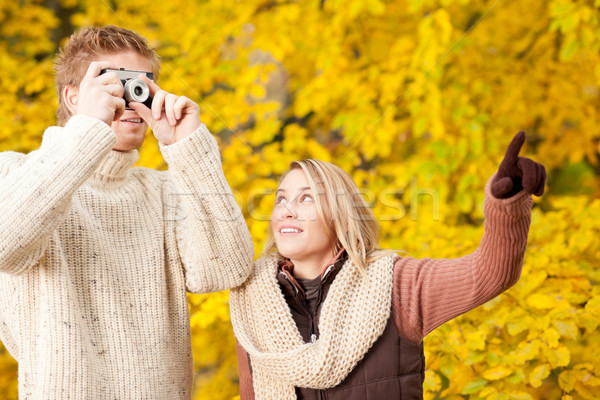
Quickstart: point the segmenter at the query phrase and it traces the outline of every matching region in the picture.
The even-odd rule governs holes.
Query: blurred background
[[[45,128],[54,124],[57,104],[52,68],[54,54],[72,32],[83,26],[113,24],[134,30],[146,37],[164,60],[159,85],[168,91],[189,97],[201,105],[202,119],[220,143],[225,174],[246,217],[258,255],[262,249],[278,177],[294,159],[317,158],[336,163],[353,176],[382,224],[382,246],[405,251],[415,257],[456,258],[474,251],[484,230],[482,208],[485,182],[495,172],[511,138],[522,129],[528,136],[521,154],[544,164],[549,171],[545,196],[535,200],[528,249],[520,282],[503,295],[432,332],[425,340],[427,362],[425,399],[600,399],[600,231],[600,0],[323,0],[319,1],[145,0],[0,0],[0,150],[30,151],[38,147]],[[193,337],[195,380],[194,399],[234,399],[237,395],[237,367],[228,311],[228,293],[189,296]],[[17,363],[0,346],[0,399],[17,399]],[[142,148],[139,165],[162,169],[166,167],[151,133]]]

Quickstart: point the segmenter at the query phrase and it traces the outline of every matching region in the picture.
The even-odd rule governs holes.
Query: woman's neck
[[[313,279],[319,276],[322,272],[324,265],[317,262],[313,261],[307,261],[289,260],[294,264],[293,273],[294,277],[302,279]]]
[[[294,266],[293,270],[293,274],[295,278],[306,279],[313,279],[321,275],[326,267],[334,263],[341,254],[342,254],[343,250],[342,248],[337,254],[332,252],[332,254],[326,258],[322,258],[318,260],[310,259],[302,260],[298,260],[290,259]]]

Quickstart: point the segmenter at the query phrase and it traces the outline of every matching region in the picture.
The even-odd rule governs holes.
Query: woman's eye
[[[300,200],[302,201],[300,202],[312,202],[313,200],[312,196],[311,196],[307,194],[306,194],[302,196]]]
[[[281,196],[276,198],[275,204],[284,204],[286,201],[284,197]]]

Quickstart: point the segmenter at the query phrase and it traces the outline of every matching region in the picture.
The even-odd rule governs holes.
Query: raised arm
[[[190,292],[205,293],[228,289],[243,283],[252,270],[253,262],[253,245],[242,213],[224,176],[217,144],[205,125],[200,123],[198,105],[186,97],[173,95],[162,90],[152,81],[142,77],[147,82],[153,97],[151,109],[139,103],[129,103],[149,125],[159,141],[161,150],[169,166],[169,170],[174,186],[174,193],[167,193],[179,211],[175,224],[178,253],[184,268],[187,288]]]
[[[253,247],[249,232],[242,213],[224,176],[217,143],[203,123],[193,134],[181,141],[170,146],[160,146],[169,166],[169,171],[175,186],[175,193],[168,194],[177,205],[179,213],[175,225],[179,253],[185,272],[188,292],[205,293],[228,289],[243,283],[251,271],[253,263]]]
[[[0,154],[0,207],[2,214],[0,221],[0,271],[13,274],[23,273],[36,264],[45,252],[48,239],[52,233],[64,220],[69,208],[72,195],[93,172],[101,159],[111,148],[115,141],[115,135],[107,124],[95,118],[84,116],[74,116],[64,128],[52,127],[46,131],[40,148],[26,156],[18,153],[8,152]]]
[[[440,325],[488,301],[514,285],[519,279],[526,247],[531,215],[532,194],[543,195],[546,174],[543,166],[528,159],[517,156],[524,141],[524,135],[521,131],[512,141],[498,171],[487,184],[484,206],[485,232],[478,248],[474,253],[455,259],[429,259],[400,258],[394,263],[393,314],[396,325],[401,336],[416,343],[420,342],[427,334]]]
[[[0,219],[0,271],[15,274],[23,273],[38,262],[45,250],[48,238],[64,219],[68,211],[72,195],[93,172],[101,160],[110,150],[116,141],[116,137],[110,127],[111,122],[122,114],[125,106],[122,96],[123,88],[116,76],[100,75],[100,71],[113,65],[107,62],[91,62],[78,88],[70,88],[77,98],[76,115],[70,119],[64,128],[52,127],[45,132],[41,148],[27,156],[9,152],[0,155],[0,208],[4,216]]]

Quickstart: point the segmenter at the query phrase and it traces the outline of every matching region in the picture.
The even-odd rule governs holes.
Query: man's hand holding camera
[[[77,103],[77,113],[95,117],[110,125],[124,114],[126,107],[133,109],[149,126],[161,144],[170,145],[188,136],[200,126],[200,111],[199,106],[187,97],[174,95],[163,90],[150,79],[142,73],[135,77],[137,82],[136,87],[147,85],[150,94],[151,108],[148,107],[149,101],[143,103],[125,99],[126,95],[123,80],[123,74],[130,75],[134,71],[126,71],[120,70],[110,62],[97,61],[91,63],[79,87]],[[142,85],[138,84],[142,80]]]
[[[163,90],[152,81],[145,76],[140,75],[140,78],[147,83],[152,97],[153,97],[151,109],[138,102],[131,102],[130,107],[134,109],[149,125],[158,141],[165,145],[170,145],[188,136],[200,126],[200,109],[198,105],[187,97],[174,95]]]
[[[87,72],[80,84],[77,96],[77,114],[92,116],[101,120],[110,126],[113,121],[119,119],[125,110],[125,101],[123,98],[124,89],[122,84],[116,73],[99,74],[103,69],[110,68],[115,68],[113,64],[109,62],[92,62],[88,68]]]

